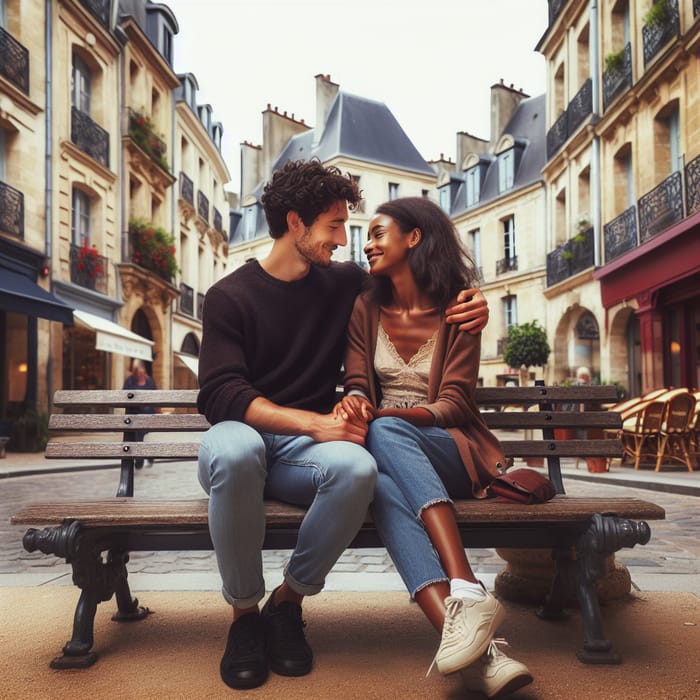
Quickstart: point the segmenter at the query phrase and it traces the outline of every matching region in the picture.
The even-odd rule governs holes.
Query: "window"
[[[448,183],[439,189],[439,200],[440,206],[445,213],[450,213],[450,186]]]
[[[90,200],[88,195],[84,192],[78,189],[74,188],[72,192],[72,213],[71,220],[72,240],[74,244],[78,245],[89,244],[90,240]]]
[[[254,205],[245,208],[243,212],[243,240],[250,240],[255,237],[257,218],[257,207]]]
[[[429,190],[425,189],[422,189],[421,192],[421,196],[424,198],[428,198],[429,196]]]
[[[480,194],[480,178],[481,174],[479,166],[475,166],[466,171],[466,202],[467,206],[473,206],[479,202]]]
[[[661,181],[669,175],[683,169],[682,154],[680,142],[679,113],[678,101],[668,104],[657,116],[654,125],[654,162],[657,180]]]
[[[72,64],[71,85],[71,101],[72,105],[85,114],[90,114],[91,75],[88,67],[84,60],[77,54],[73,54]]]
[[[506,334],[507,334],[511,326],[517,325],[517,297],[514,295],[510,295],[503,298],[503,309],[505,328]]]
[[[509,260],[516,258],[515,237],[514,217],[510,217],[503,221],[504,227],[504,257]]]
[[[616,215],[621,213],[636,203],[635,186],[634,175],[632,166],[633,160],[631,144],[627,143],[618,150],[614,157],[613,167],[614,173],[614,191],[615,213]]]
[[[513,187],[514,171],[514,153],[513,149],[500,153],[498,158],[499,192],[504,192]]]
[[[350,227],[351,257],[352,260],[364,268],[368,268],[368,264],[363,250],[364,244],[364,240],[362,236],[362,226],[352,225]]]
[[[470,248],[475,265],[480,271],[482,266],[481,257],[481,250],[480,229],[475,229],[468,234]]]
[[[389,200],[393,200],[399,198],[399,184],[390,182],[388,188]]]

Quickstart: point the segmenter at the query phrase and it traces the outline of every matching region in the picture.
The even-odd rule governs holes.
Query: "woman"
[[[479,367],[480,337],[458,331],[444,322],[444,312],[460,289],[473,287],[476,276],[449,218],[428,198],[401,198],[380,205],[370,223],[365,251],[370,267],[370,288],[357,299],[349,325],[344,397],[337,410],[353,418],[370,421],[367,446],[377,461],[379,474],[372,511],[378,529],[410,593],[442,637],[435,661],[443,674],[461,670],[468,686],[491,696],[518,689],[532,680],[526,667],[502,654],[491,641],[505,613],[501,605],[477,580],[469,564],[457,527],[451,498],[486,498],[486,488],[506,462],[499,442],[486,426],[473,399]]]

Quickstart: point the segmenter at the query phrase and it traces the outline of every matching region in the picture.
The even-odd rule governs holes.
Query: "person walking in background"
[[[123,385],[123,390],[134,390],[157,389],[154,379],[148,374],[144,360],[138,359],[134,359],[132,363],[130,375],[127,377]],[[143,441],[147,431],[139,430],[133,431],[125,431],[123,437],[124,441],[139,442]],[[141,406],[135,405],[126,408],[126,414],[153,414],[156,410],[151,406]],[[134,459],[134,465],[136,469],[141,469],[144,463],[144,459]],[[153,465],[153,459],[148,459],[145,464],[149,467]]]
[[[486,498],[488,486],[506,463],[500,443],[486,425],[474,400],[480,360],[480,336],[462,333],[445,322],[444,313],[459,290],[471,287],[477,277],[450,219],[428,198],[399,198],[379,206],[369,225],[368,244],[364,247],[371,273],[370,288],[356,300],[348,329],[348,346],[345,359],[345,396],[340,403],[341,416],[368,422],[367,447],[376,460],[379,471],[372,510],[375,525],[410,593],[442,637],[434,662],[443,674],[461,671],[465,685],[490,697],[511,692],[533,680],[526,666],[505,656],[495,645],[492,639],[506,612],[496,598],[478,581],[469,564],[457,525],[451,498]]]

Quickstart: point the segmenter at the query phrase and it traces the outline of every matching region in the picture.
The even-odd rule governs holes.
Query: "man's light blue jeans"
[[[455,442],[447,430],[436,427],[417,427],[400,418],[386,417],[376,419],[369,424],[367,447],[375,458],[379,471],[374,501],[371,508],[376,527],[411,596],[429,584],[449,579],[419,517],[425,508],[440,502],[452,503],[452,498],[472,498],[471,483],[461,459]]]
[[[241,422],[225,421],[211,427],[204,436],[199,450],[199,482],[209,495],[209,527],[223,584],[223,595],[229,603],[241,608],[254,606],[263,598],[265,591],[262,564],[262,548],[265,531],[264,497],[309,507],[299,530],[297,544],[284,571],[285,582],[300,595],[312,595],[321,591],[327,574],[358,531],[364,520],[373,497],[377,471],[375,460],[363,447],[349,442],[318,443],[305,436],[290,436],[262,433]]]

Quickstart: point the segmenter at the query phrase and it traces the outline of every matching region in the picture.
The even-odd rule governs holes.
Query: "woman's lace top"
[[[374,366],[382,388],[382,400],[379,408],[410,408],[420,404],[426,404],[428,395],[428,379],[436,338],[437,332],[419,348],[415,355],[406,363],[400,355],[380,323],[378,327],[378,333],[374,361]]]

